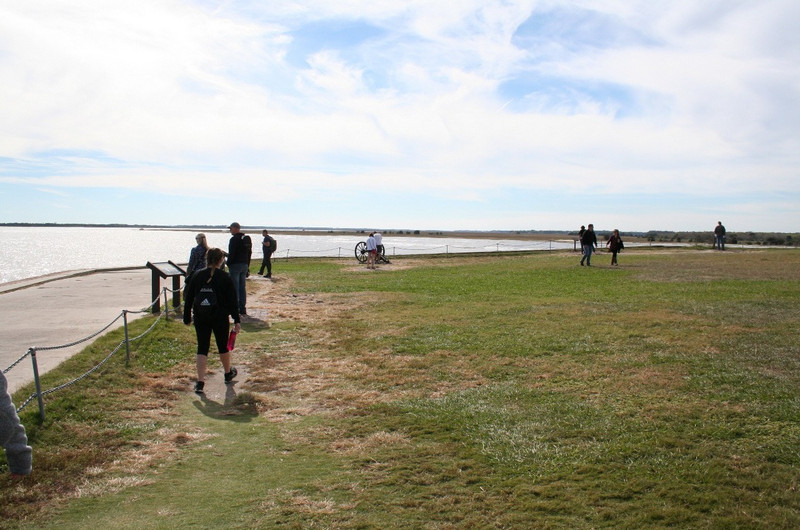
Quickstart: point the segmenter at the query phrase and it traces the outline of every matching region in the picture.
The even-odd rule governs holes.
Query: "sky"
[[[103,0],[0,0],[0,222],[26,222],[226,225],[235,220],[246,226],[466,230],[570,230],[592,222],[598,230],[712,230],[719,220],[731,231],[800,232],[800,3],[796,0],[545,0],[269,0],[138,0],[132,3]]]

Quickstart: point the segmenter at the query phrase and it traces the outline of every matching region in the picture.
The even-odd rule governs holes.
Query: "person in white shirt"
[[[368,253],[367,264],[367,269],[376,269],[375,263],[377,255],[377,249],[376,240],[374,236],[374,233],[370,233],[366,243]]]
[[[375,238],[377,254],[376,257],[379,258],[384,255],[384,249],[382,243],[382,235],[377,231],[376,230],[373,234],[374,239]]]

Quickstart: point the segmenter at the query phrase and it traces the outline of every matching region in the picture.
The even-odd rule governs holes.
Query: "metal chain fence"
[[[128,328],[127,313],[147,313],[160,301],[161,294],[147,307],[137,311],[124,310],[112,321],[101,329],[84,338],[61,345],[29,348],[27,352],[2,371],[4,375],[21,363],[26,357],[31,357],[33,368],[36,391],[29,397],[16,409],[19,414],[33,399],[38,399],[41,420],[44,421],[45,415],[43,397],[69,387],[78,383],[101,368],[125,345],[126,351],[126,365],[129,361],[130,351],[130,343],[138,340],[149,334],[162,319],[168,316],[167,304],[149,328],[139,335],[132,338],[128,338]],[[68,348],[89,341],[102,334],[121,318],[123,319],[125,338],[107,356],[88,371],[69,381],[55,387],[42,391],[36,356],[37,352]],[[167,292],[176,292],[165,287],[162,291],[166,299]]]

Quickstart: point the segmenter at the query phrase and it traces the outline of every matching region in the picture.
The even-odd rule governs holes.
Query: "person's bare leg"
[[[207,368],[207,356],[203,355],[197,355],[196,358],[198,381],[204,381]]]
[[[220,360],[222,364],[224,369],[224,373],[229,373],[231,369],[231,352],[226,352],[228,353],[220,354]]]

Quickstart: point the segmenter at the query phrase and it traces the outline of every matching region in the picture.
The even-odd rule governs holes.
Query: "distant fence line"
[[[60,345],[43,347],[37,346],[30,347],[27,352],[2,371],[4,375],[28,358],[31,358],[36,391],[29,397],[16,409],[19,414],[31,401],[37,398],[41,420],[44,421],[45,417],[44,396],[51,394],[78,383],[99,369],[115,355],[124,345],[126,352],[126,367],[130,362],[130,344],[142,338],[150,333],[162,318],[168,318],[168,303],[164,304],[164,308],[150,327],[138,336],[129,338],[127,314],[147,313],[159,302],[162,294],[167,302],[168,293],[175,291],[164,287],[158,297],[148,306],[140,310],[124,310],[112,321],[108,325],[86,337],[72,342]],[[71,347],[88,341],[102,334],[122,318],[125,337],[108,355],[88,371],[65,383],[42,391],[37,359],[37,352],[61,349]]]
[[[432,247],[406,247],[394,245],[384,245],[387,255],[396,256],[420,254],[442,254],[480,252],[508,252],[531,251],[574,250],[578,247],[577,240],[545,240],[534,242],[520,242],[519,244],[503,243],[498,242],[484,245],[469,246],[445,244]],[[305,250],[287,249],[275,254],[274,258],[285,259],[290,259],[294,252],[295,257],[301,256],[308,257],[329,257],[348,258],[353,256],[355,247],[343,247],[339,246],[325,249]]]
[[[580,244],[578,239],[563,239],[559,240],[544,240],[535,242],[521,242],[517,244],[511,244],[506,242],[477,246],[452,245],[448,244],[432,247],[408,247],[384,245],[388,256],[454,254],[476,252],[524,252],[580,250]],[[346,258],[353,257],[355,247],[343,247],[339,246],[325,249],[306,250],[292,249],[282,250],[278,253],[273,254],[273,259],[289,259],[293,257],[311,257]],[[647,242],[626,242],[626,248],[661,247],[671,247],[675,248],[696,246],[703,247],[711,245],[697,242],[671,242],[649,241]],[[789,247],[780,247],[760,245],[748,245],[743,243],[727,244],[728,248],[753,249],[776,248],[797,248],[797,246]],[[253,259],[258,259],[254,254]]]

